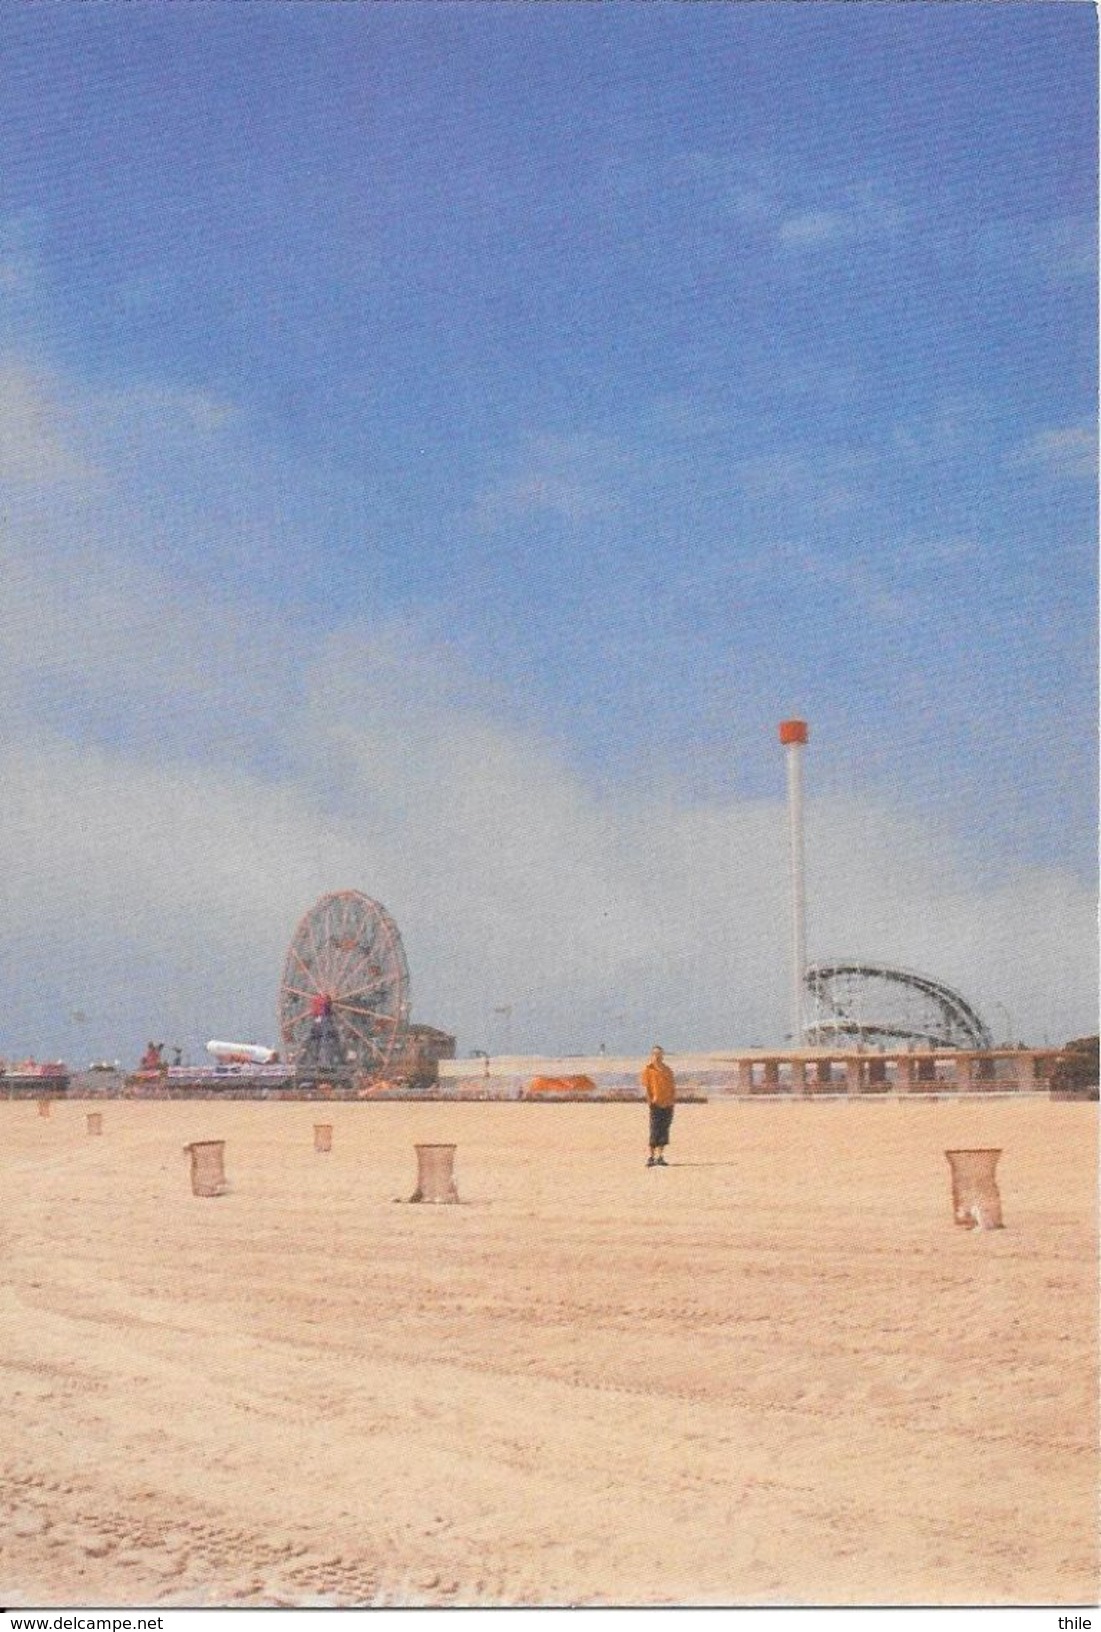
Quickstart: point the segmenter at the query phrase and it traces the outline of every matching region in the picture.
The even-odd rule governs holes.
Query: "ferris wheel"
[[[288,951],[280,990],[279,1011],[281,1037],[299,1075],[383,1075],[405,1039],[410,1006],[408,966],[397,925],[380,904],[357,891],[342,891],[323,895],[298,923]]]

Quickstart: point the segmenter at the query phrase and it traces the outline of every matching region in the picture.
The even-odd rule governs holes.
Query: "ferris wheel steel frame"
[[[299,1077],[383,1077],[406,1041],[410,1009],[410,979],[404,949],[395,921],[381,904],[358,891],[348,890],[324,894],[298,922],[286,956],[279,1000],[280,1034]]]
[[[975,1010],[956,990],[931,977],[895,966],[849,961],[812,964],[806,969],[805,984],[812,1016],[806,1029],[806,1040],[815,1046],[843,1045],[888,1047],[901,1044],[982,1051],[993,1047],[992,1035]]]

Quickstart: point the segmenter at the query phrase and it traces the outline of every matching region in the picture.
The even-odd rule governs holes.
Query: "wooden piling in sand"
[[[190,1157],[190,1172],[192,1193],[197,1196],[211,1197],[223,1195],[227,1188],[224,1169],[224,1141],[203,1141],[191,1143],[183,1148]]]
[[[415,1148],[418,1166],[417,1187],[410,1200],[414,1202],[457,1203],[459,1199],[453,1177],[454,1154],[457,1147],[453,1144],[417,1144]]]
[[[967,1150],[947,1150],[945,1154],[951,1170],[953,1215],[956,1223],[967,1228],[994,1229],[1003,1227],[1000,1195],[994,1176],[1001,1149],[971,1149]]]

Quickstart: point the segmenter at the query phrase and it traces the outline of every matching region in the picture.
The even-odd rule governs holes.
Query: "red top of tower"
[[[808,727],[805,721],[795,719],[782,721],[779,727],[780,742],[784,745],[795,744],[805,744],[808,740]]]

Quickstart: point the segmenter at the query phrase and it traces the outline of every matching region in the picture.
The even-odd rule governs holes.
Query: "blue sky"
[[[83,1045],[53,1015],[118,1007],[106,969],[149,966],[113,1026],[195,1037],[224,1020],[271,1031],[267,970],[313,887],[359,887],[384,898],[410,942],[422,1016],[483,1046],[495,1005],[529,1046],[586,1047],[619,1013],[624,1046],[683,1029],[682,1047],[745,1040],[783,1025],[782,879],[765,889],[783,835],[777,721],[791,712],[810,718],[811,954],[882,955],[954,979],[981,1001],[1010,1008],[1020,1031],[1093,1025],[1093,928],[1012,976],[1022,934],[1046,889],[1092,925],[1096,824],[1096,18],[1088,5],[228,5],[13,8],[0,57],[0,493],[8,535],[8,707],[27,783],[20,843],[28,921],[5,969],[26,1048]],[[79,866],[36,836],[56,777],[140,783],[152,835],[170,833],[173,788],[205,791],[191,821],[200,850],[265,880],[265,905],[229,929],[223,899],[172,874],[172,845],[149,875],[179,902],[173,946],[187,944],[187,978],[134,906],[88,904],[64,884]],[[97,832],[68,835],[106,878],[139,841],[108,798]],[[33,912],[46,896],[82,932],[63,979],[51,963],[51,938]],[[725,919],[703,922],[688,906],[733,842]],[[263,821],[284,800],[310,866],[296,880]],[[557,843],[534,839],[528,798],[563,796]],[[613,942],[585,923],[587,846]],[[465,809],[472,779],[493,790],[492,813],[471,809],[459,834],[439,808]],[[772,949],[759,967],[739,962],[740,925]],[[481,983],[470,972],[471,943],[498,950]]]

